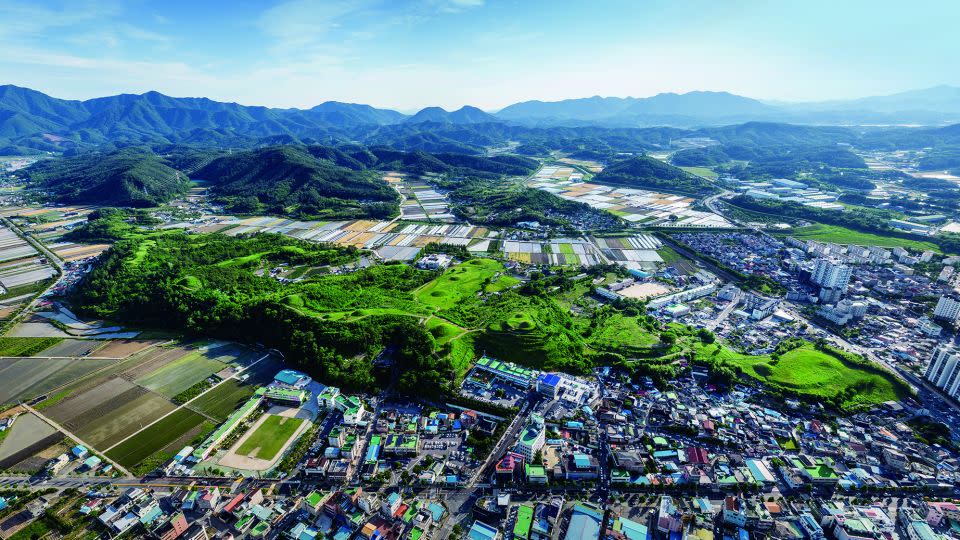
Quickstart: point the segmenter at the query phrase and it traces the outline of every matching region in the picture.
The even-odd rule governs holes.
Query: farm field
[[[77,431],[78,436],[98,448],[108,448],[139,430],[144,426],[175,409],[175,405],[157,394],[145,392],[130,400],[118,405]]]
[[[111,341],[97,349],[90,355],[96,357],[119,358],[125,358],[141,351],[152,345],[158,345],[159,341],[116,340]]]
[[[0,337],[0,357],[7,356],[27,357],[37,355],[41,352],[56,345],[62,341],[60,338],[41,338],[19,337]]]
[[[37,356],[45,356],[56,357],[60,356],[67,357],[82,357],[87,356],[93,351],[102,345],[102,342],[93,340],[69,339],[64,339],[35,355]],[[45,338],[48,339],[57,339],[55,338]]]
[[[156,371],[136,381],[149,389],[171,398],[189,388],[197,382],[224,369],[228,364],[209,357],[198,351],[194,351],[162,367]]]
[[[10,403],[19,400],[27,400],[44,394],[63,385],[117,362],[110,359],[72,359],[66,358],[58,359],[28,358],[0,358],[0,403]]]
[[[249,370],[249,377],[245,382],[235,378],[227,380],[190,403],[190,407],[222,422],[235,410],[250,398],[259,386],[269,383],[274,375],[282,368],[281,364],[270,359],[265,359]]]
[[[810,226],[795,228],[786,235],[802,240],[814,240],[822,242],[830,242],[840,244],[851,244],[863,246],[874,246],[891,248],[900,247],[922,251],[927,250],[939,253],[941,248],[931,242],[884,236],[868,233],[833,225],[816,224]]]
[[[173,360],[166,356],[156,357],[160,367],[150,373],[138,368],[137,382],[149,389],[170,398],[175,396],[202,380],[223,370],[229,366],[240,366],[247,365],[263,355],[242,347],[231,345],[220,345],[201,349],[196,349],[192,347],[172,349],[171,355],[177,355],[180,350],[183,354]]]
[[[0,443],[0,462],[56,433],[55,429],[32,413],[25,413],[18,416],[12,427]]]
[[[773,361],[769,355],[754,356],[738,353],[719,344],[700,346],[698,354],[713,356],[738,368],[747,375],[762,382],[787,389],[798,394],[818,398],[833,398],[846,392],[852,394],[843,401],[843,407],[853,409],[899,399],[908,393],[900,381],[893,376],[882,372],[879,368],[875,371],[841,360],[832,354],[816,349],[810,342],[780,355],[779,361]]]
[[[272,415],[268,415],[253,432],[249,434],[236,450],[236,454],[268,461],[273,460],[281,449],[285,446],[287,442],[297,431],[304,421],[303,419]]]
[[[182,408],[177,410],[153,425],[106,451],[108,457],[125,467],[133,467],[158,452],[177,452],[186,442],[181,443],[185,437],[187,442],[203,433],[205,427],[208,432],[212,430],[213,425],[205,421],[203,416],[186,408]]]

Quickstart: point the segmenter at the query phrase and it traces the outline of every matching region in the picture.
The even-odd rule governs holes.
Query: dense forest
[[[194,174],[197,179],[209,183],[212,195],[229,211],[241,213],[266,213],[295,216],[304,219],[336,219],[365,217],[382,218],[392,217],[399,212],[399,196],[376,172],[354,170],[314,156],[305,147],[283,146],[234,153],[216,158]]]
[[[143,207],[154,206],[186,192],[189,186],[189,180],[186,175],[171,167],[166,160],[162,159],[146,148],[130,148],[106,154],[94,153],[71,158],[41,160],[22,173],[34,187],[48,195],[50,199],[66,204],[102,204],[118,206]]]
[[[645,189],[696,196],[703,196],[720,191],[711,183],[701,178],[692,175],[678,168],[648,156],[639,156],[613,163],[593,178],[594,182],[641,189]]]

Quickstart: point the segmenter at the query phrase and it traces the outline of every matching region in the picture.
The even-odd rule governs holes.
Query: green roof
[[[504,362],[484,356],[475,363],[479,366],[492,371],[496,371],[515,376],[526,378],[532,378],[535,373],[531,370],[509,362]]]
[[[529,532],[531,527],[533,516],[533,507],[525,504],[518,507],[516,522],[513,531],[515,537],[524,539],[528,538]]]

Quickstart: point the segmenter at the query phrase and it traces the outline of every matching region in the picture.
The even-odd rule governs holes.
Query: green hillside
[[[614,163],[595,176],[592,181],[599,184],[619,185],[633,188],[644,189],[697,196],[704,196],[714,193],[719,190],[709,182],[703,179],[689,174],[678,168],[648,156],[638,156],[626,160]]]
[[[195,177],[210,183],[213,195],[231,211],[242,213],[266,212],[308,218],[325,218],[392,217],[398,213],[398,194],[374,172],[353,170],[316,157],[302,146],[282,146],[234,153],[219,157],[197,171]]]
[[[156,206],[186,192],[190,182],[186,175],[169,166],[167,162],[149,150],[140,148],[131,148],[103,154],[96,153],[55,160],[41,160],[22,173],[27,179],[29,186],[47,193],[56,201],[69,204],[90,204],[139,207]]]

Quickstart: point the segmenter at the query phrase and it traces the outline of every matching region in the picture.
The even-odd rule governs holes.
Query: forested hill
[[[93,204],[138,207],[155,206],[187,191],[189,180],[185,174],[171,167],[168,162],[147,149],[139,148],[129,148],[108,154],[90,154],[67,159],[53,159],[39,161],[23,173],[34,187],[48,194],[50,199],[63,203],[74,204]]]
[[[226,211],[238,213],[268,213],[310,219],[382,218],[396,216],[400,195],[382,179],[382,171],[399,171],[414,174],[434,173],[452,178],[471,177],[495,180],[504,176],[524,176],[536,169],[537,161],[528,158],[513,156],[484,157],[452,153],[405,152],[382,147],[367,148],[355,144],[339,148],[317,145],[284,145],[237,152],[199,149],[177,145],[164,148],[162,155],[141,147],[43,160],[20,172],[28,187],[38,192],[47,200],[68,203],[139,207],[160,205],[187,191],[190,177],[206,182],[213,197],[225,206]]]
[[[716,187],[708,181],[690,174],[678,168],[648,156],[639,156],[614,163],[593,178],[594,182],[603,184],[620,185],[633,188],[646,189],[697,196],[703,196],[719,191]]]
[[[307,218],[323,218],[392,217],[398,213],[399,195],[376,172],[353,170],[313,156],[303,147],[283,146],[234,153],[217,158],[196,172],[195,177],[209,183],[214,197],[224,203],[229,211],[244,213],[269,213]]]

